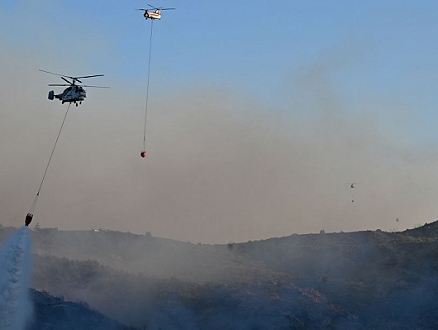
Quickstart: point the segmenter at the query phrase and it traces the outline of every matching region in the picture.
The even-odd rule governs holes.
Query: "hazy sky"
[[[163,12],[163,20],[154,22],[146,160],[139,157],[142,146],[148,51],[151,22],[145,21],[139,9],[148,5],[140,1],[4,1],[0,2],[0,223],[7,225],[20,226],[36,193],[67,106],[47,99],[48,83],[63,83],[59,78],[37,71],[41,69],[73,76],[102,74],[106,76],[87,80],[88,84],[110,86],[110,89],[87,89],[87,99],[83,105],[70,111],[45,181],[35,215],[41,226],[68,230],[102,228],[143,234],[148,231],[157,236],[195,242],[220,243],[251,240],[297,233],[363,230],[369,229],[400,230],[435,220],[438,214],[438,177],[436,173],[438,142],[436,104],[438,3],[434,1],[286,1],[262,2],[235,1],[231,2],[203,1],[196,6],[176,0],[152,4],[177,9]],[[353,191],[348,182],[360,182]]]

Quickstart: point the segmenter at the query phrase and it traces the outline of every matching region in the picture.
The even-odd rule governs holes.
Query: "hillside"
[[[438,329],[438,315],[434,312],[438,291],[436,276],[438,269],[438,223],[434,222],[415,229],[394,233],[371,231],[347,233],[325,233],[293,236],[237,244],[219,245],[194,244],[142,235],[105,231],[62,232],[55,229],[42,229],[33,232],[34,256],[33,287],[75,301],[85,301],[92,308],[126,325],[151,329],[227,329],[231,328],[250,329]],[[5,236],[10,229],[1,227],[0,235]]]
[[[128,330],[133,329],[121,325],[97,312],[89,309],[86,303],[80,303],[68,302],[61,298],[51,296],[45,292],[39,292],[31,289],[31,298],[34,308],[34,317],[28,328],[30,330],[50,330],[54,329],[61,330]]]
[[[388,233],[377,231],[294,236],[267,240],[260,242],[238,245],[235,249],[236,253],[249,260],[259,262],[271,270],[291,274],[294,284],[304,287],[311,287],[325,296],[329,301],[345,307],[352,313],[360,316],[361,323],[369,328],[382,329],[386,328],[403,329],[429,329],[438,327],[438,319],[433,311],[438,294],[436,280],[438,272],[438,223],[436,222],[413,230],[409,230],[399,233]]]
[[[139,327],[148,325],[147,329],[157,329],[161,326],[167,329],[227,329],[234,328],[251,329],[257,326],[263,329],[287,329],[295,324],[312,324],[313,329],[323,329],[325,323],[338,324],[346,329],[358,324],[356,317],[339,306],[328,303],[326,299],[312,288],[303,289],[296,286],[285,276],[273,275],[268,279],[229,281],[221,283],[189,282],[176,279],[157,279],[114,270],[100,265],[95,261],[74,261],[49,256],[43,257],[35,256],[34,287],[51,292],[56,295],[64,294],[71,299],[85,301],[92,307],[124,324]]]

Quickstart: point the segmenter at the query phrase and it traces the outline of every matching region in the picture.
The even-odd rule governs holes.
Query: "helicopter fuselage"
[[[161,15],[160,10],[151,11],[147,10],[145,10],[144,16],[147,21],[148,18],[152,20],[153,19],[161,19]]]
[[[54,98],[58,99],[63,103],[67,102],[71,103],[75,103],[77,105],[82,103],[82,102],[86,97],[86,93],[84,89],[80,86],[74,85],[67,88],[60,94],[54,95],[54,91],[50,91],[48,97],[51,100],[55,99]]]

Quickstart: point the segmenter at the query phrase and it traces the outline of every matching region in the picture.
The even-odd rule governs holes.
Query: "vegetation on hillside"
[[[433,223],[411,230],[393,233],[370,231],[347,233],[326,233],[292,236],[237,244],[217,245],[194,244],[153,237],[149,234],[143,235],[106,231],[62,232],[55,229],[39,229],[34,232],[33,287],[75,302],[85,302],[92,308],[126,325],[146,329],[225,329],[427,329],[438,328],[438,317],[435,311],[435,302],[438,297],[437,275],[438,271],[438,223]],[[7,236],[8,228],[0,228],[0,238]]]

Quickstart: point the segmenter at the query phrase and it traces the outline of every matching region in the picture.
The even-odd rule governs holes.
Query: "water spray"
[[[30,256],[31,236],[28,228],[25,226],[11,233],[0,249],[0,329],[9,330],[24,330],[32,315],[32,305],[29,296],[29,291],[31,267]]]

